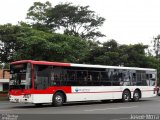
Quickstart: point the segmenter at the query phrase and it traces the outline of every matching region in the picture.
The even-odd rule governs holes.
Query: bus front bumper
[[[29,96],[24,95],[16,96],[10,95],[9,98],[10,102],[17,103],[32,103],[32,101],[31,96],[27,95]]]

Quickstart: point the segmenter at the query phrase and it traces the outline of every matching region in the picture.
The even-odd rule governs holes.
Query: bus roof
[[[80,64],[70,63],[56,62],[42,61],[28,60],[20,60],[22,61],[17,61],[10,63],[13,64],[27,63],[28,62],[33,64],[46,65],[62,66],[69,67],[80,67],[95,68],[104,68],[119,69],[123,69],[138,70],[143,70],[156,71],[156,69],[148,68],[144,68],[134,67],[130,67],[116,66],[112,66],[102,65],[98,65],[84,64]]]

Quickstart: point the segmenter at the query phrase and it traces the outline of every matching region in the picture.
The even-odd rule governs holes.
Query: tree
[[[90,48],[90,51],[85,60],[85,63],[98,64],[108,65],[119,66],[137,67],[151,67],[155,68],[156,66],[156,60],[152,57],[146,56],[145,50],[149,47],[147,46],[142,44],[128,45],[121,45],[119,44],[114,40],[113,39],[101,44],[97,44],[94,48],[93,46],[91,50]],[[155,61],[154,62],[154,63],[151,62]]]
[[[18,39],[17,41],[17,35],[18,37],[21,33],[21,31],[18,26],[12,26],[11,24],[7,24],[5,25],[1,25],[0,28],[0,42],[1,40],[0,44],[1,42],[0,47],[0,61],[3,62],[8,62],[12,60],[12,57],[16,50],[20,49],[21,47],[21,45],[17,43]]]
[[[153,48],[154,51],[157,59],[160,59],[160,35],[156,35],[158,36],[154,38],[153,43],[154,43]]]
[[[48,24],[48,18],[49,20],[48,13],[48,12],[52,7],[51,3],[47,1],[47,2],[44,3],[44,4],[40,2],[34,2],[34,5],[30,7],[28,11],[29,11],[27,14],[27,19],[31,20],[30,21],[30,25],[31,24],[33,28],[44,31],[55,31],[55,27],[53,23],[52,26],[49,22]]]
[[[155,37],[153,41],[154,45],[153,44],[153,49],[155,53],[155,58],[156,58],[158,62],[157,63],[158,74],[159,84],[160,86],[160,35],[157,35],[157,37]]]
[[[145,60],[146,56],[145,49],[149,48],[148,47],[148,46],[141,44],[136,44],[132,45],[123,45],[119,46],[119,50],[120,54],[121,62],[124,66],[139,67],[148,67]]]
[[[0,28],[0,38],[2,45],[1,43],[0,50],[0,58],[1,62],[10,62],[16,60],[28,59],[39,60],[59,61],[66,62],[76,62],[78,63],[84,57],[88,50],[88,46],[87,42],[81,39],[76,37],[72,37],[60,34],[54,34],[48,33],[34,29],[29,27],[17,25],[12,25],[8,24],[6,25],[1,25]]]
[[[98,43],[91,48],[93,49],[90,49],[90,51],[85,60],[86,63],[96,64],[111,65],[119,65],[119,53],[117,52],[118,48],[118,43],[114,40],[110,40],[106,42],[101,44],[99,43]]]
[[[50,31],[54,32],[55,28],[56,30],[60,30],[64,32],[64,34],[80,37],[84,39],[94,39],[98,37],[102,37],[106,36],[99,31],[98,30],[100,26],[102,26],[105,20],[105,18],[97,16],[94,11],[89,10],[89,6],[76,6],[71,3],[66,3],[62,4],[62,3],[55,6],[56,7],[51,7],[51,5],[49,2],[43,3],[37,2],[32,6],[29,8],[27,15],[27,19],[34,21],[35,22],[31,23],[33,26],[34,27],[41,30],[41,27],[44,27],[44,29],[48,29]]]

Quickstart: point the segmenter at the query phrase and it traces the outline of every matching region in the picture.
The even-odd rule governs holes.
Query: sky
[[[98,39],[102,42],[105,42],[111,39],[117,40],[116,41],[120,44],[136,44],[140,43],[151,46],[152,45],[151,40],[152,42],[153,38],[160,34],[160,0],[48,0],[52,3],[52,7],[62,2],[71,2],[75,5],[81,5],[85,6],[89,5],[91,10],[95,11],[98,15],[105,18],[106,20],[102,27],[100,29],[101,32],[106,35],[106,37]],[[0,3],[0,24],[4,24],[8,23],[17,24],[19,20],[20,21],[25,21],[27,11],[29,7],[33,5],[33,2],[45,2],[46,0],[1,0]]]

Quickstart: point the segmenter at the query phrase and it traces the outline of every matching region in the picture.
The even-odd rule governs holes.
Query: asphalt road
[[[63,119],[67,120],[70,119],[75,120],[80,120],[84,119],[88,120],[90,119],[94,120],[95,119],[99,120],[103,119],[110,120],[121,120],[126,119],[124,120],[130,119],[134,117],[134,116],[131,115],[139,115],[135,117],[137,118],[138,120],[138,117],[146,118],[146,115],[157,115],[153,117],[155,118],[153,119],[160,119],[160,96],[156,96],[158,97],[151,98],[147,98],[143,99],[138,102],[130,102],[126,103],[118,102],[111,102],[103,103],[98,101],[86,102],[82,102],[70,103],[63,105],[65,106],[58,107],[54,107],[50,105],[46,104],[41,107],[37,107],[32,104],[27,104],[11,103],[7,101],[0,101],[0,119],[4,120],[5,117],[17,117],[16,115],[18,115],[18,119],[28,120],[32,118],[41,120],[49,120],[55,118],[55,120]],[[151,116],[147,116],[147,120],[149,117]],[[141,115],[143,116],[138,116]]]

